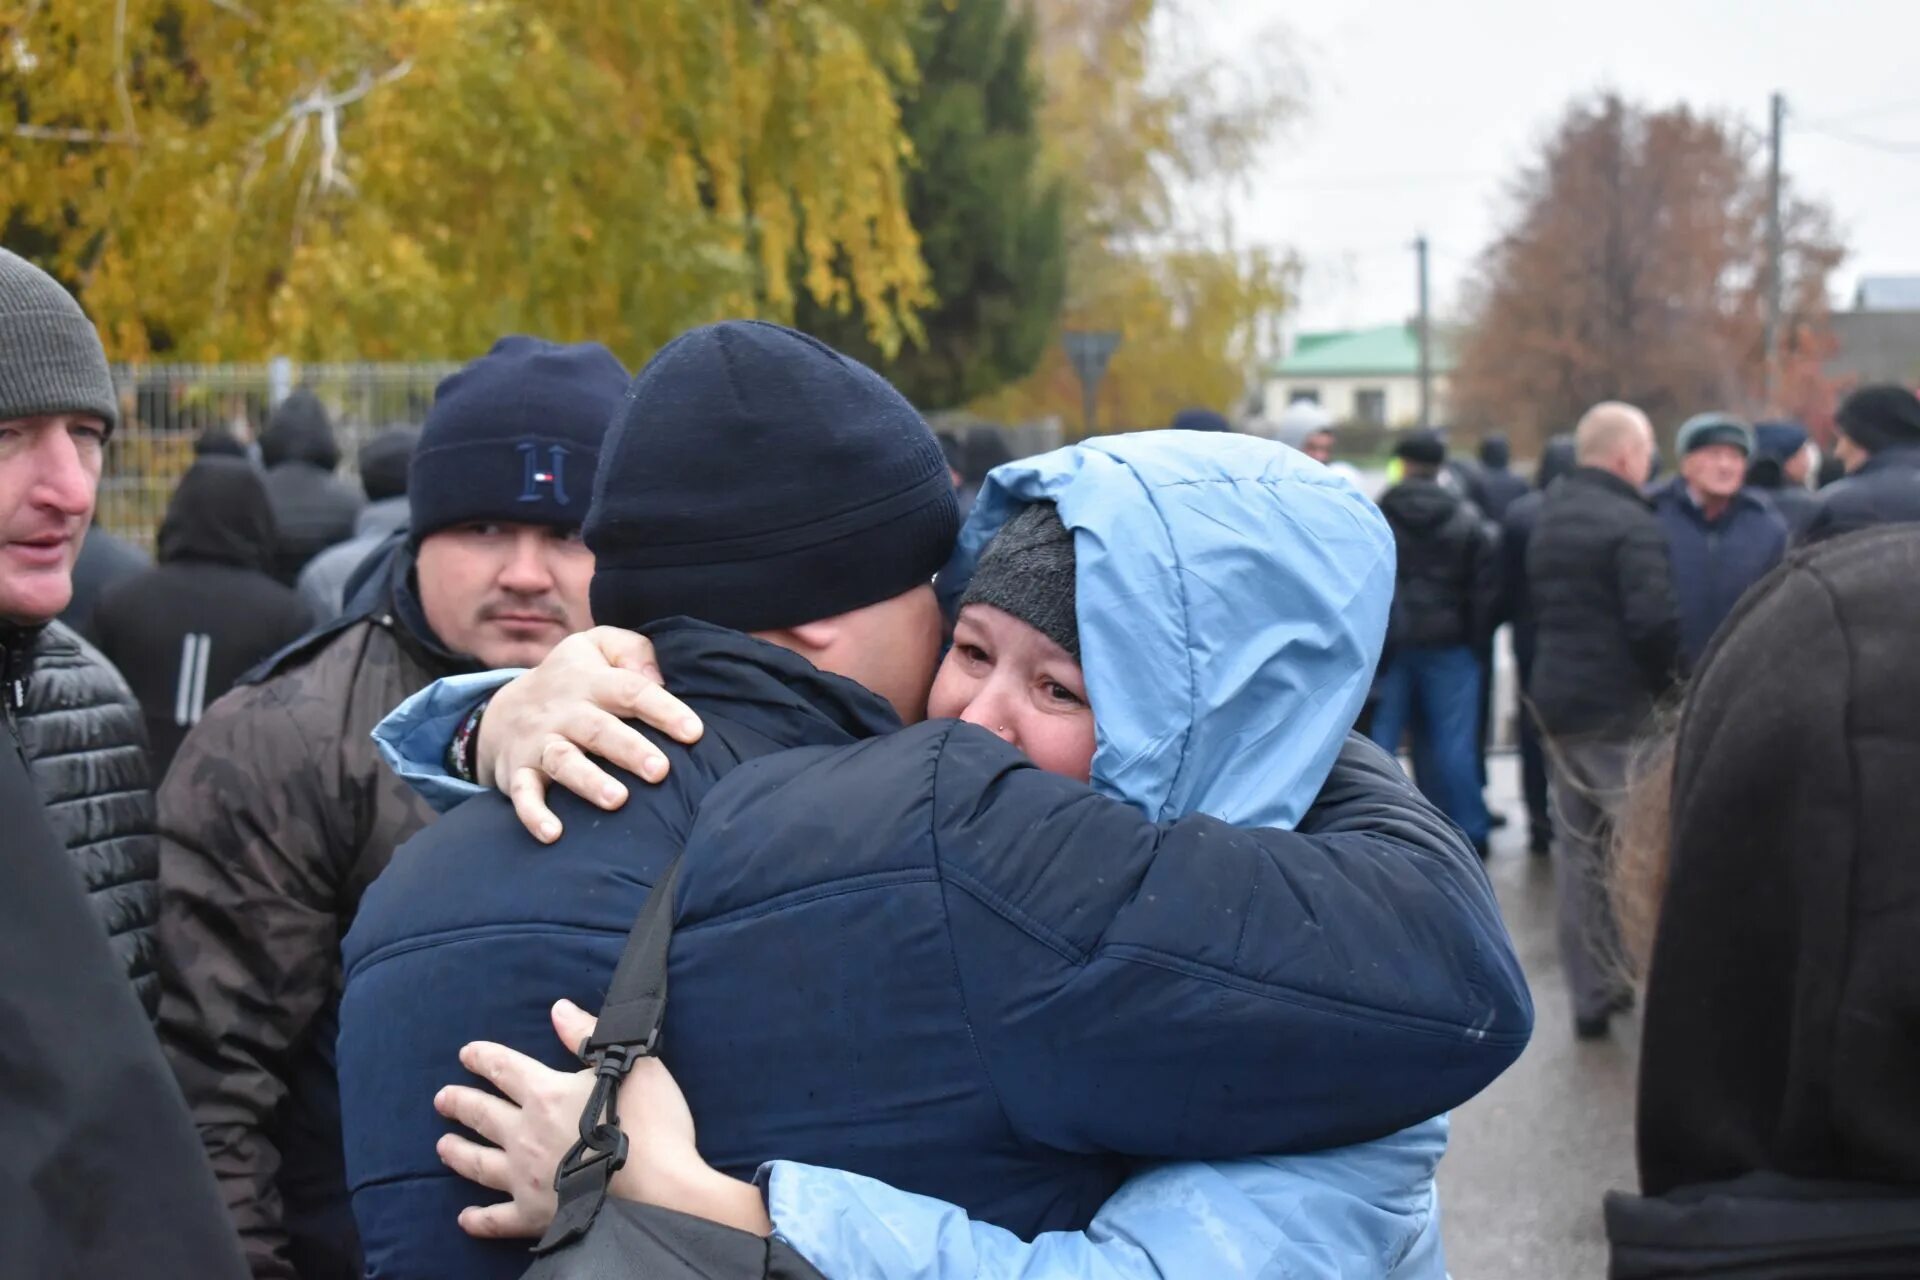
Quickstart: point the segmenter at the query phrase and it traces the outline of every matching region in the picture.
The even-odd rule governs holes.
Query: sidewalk
[[[1454,1280],[1590,1280],[1604,1276],[1607,1263],[1600,1204],[1604,1191],[1635,1186],[1632,1122],[1638,1042],[1637,1020],[1616,1018],[1611,1040],[1577,1043],[1557,949],[1551,860],[1528,855],[1524,811],[1519,795],[1517,756],[1503,755],[1490,762],[1489,804],[1511,818],[1509,828],[1494,833],[1490,872],[1531,987],[1537,1013],[1534,1037],[1522,1059],[1485,1093],[1455,1113],[1450,1152],[1441,1166],[1440,1183],[1448,1264]]]

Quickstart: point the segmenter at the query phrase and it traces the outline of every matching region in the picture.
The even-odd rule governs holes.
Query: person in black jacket
[[[1616,927],[1604,893],[1607,829],[1625,779],[1632,745],[1677,677],[1680,626],[1665,534],[1643,492],[1656,446],[1646,415],[1630,405],[1608,402],[1589,410],[1576,429],[1577,468],[1547,491],[1527,553],[1527,576],[1538,631],[1531,695],[1548,747],[1556,828],[1560,945],[1573,999],[1576,1033],[1585,1039],[1604,1036],[1612,1015],[1627,1008],[1629,995],[1621,978]]]
[[[99,338],[73,298],[54,279],[17,256],[0,249],[0,817],[0,1071],[0,1276],[240,1277],[245,1270],[195,1133],[141,1006],[96,912],[108,904],[96,894],[93,906],[57,833],[21,737],[22,714],[43,674],[35,666],[44,630],[71,598],[71,573],[92,514],[106,439],[119,418],[117,398]],[[119,782],[101,770],[88,790],[96,796]]]
[[[1379,504],[1393,530],[1398,552],[1397,586],[1369,735],[1391,753],[1411,729],[1419,786],[1486,857],[1489,823],[1478,767],[1479,695],[1487,675],[1478,655],[1493,633],[1500,595],[1497,537],[1477,507],[1438,482],[1446,451],[1437,435],[1420,431],[1402,442],[1395,451],[1404,466],[1404,480],[1382,496]]]
[[[1628,801],[1616,887],[1637,955],[1648,955],[1637,1128],[1640,1195],[1610,1195],[1606,1218],[1615,1280],[1744,1277],[1790,1280],[1920,1275],[1920,918],[1920,861],[1912,852],[1920,802],[1911,774],[1920,753],[1920,676],[1910,658],[1920,626],[1920,527],[1878,529],[1798,551],[1742,601],[1692,683],[1681,720]]]
[[[128,679],[144,711],[156,779],[163,779],[178,747],[205,710],[227,692],[244,673],[302,635],[314,619],[298,594],[267,575],[274,541],[273,518],[264,486],[252,466],[240,458],[211,456],[194,463],[176,489],[159,533],[159,566],[108,591],[97,610],[96,633],[100,647]]]
[[[294,391],[275,410],[260,443],[266,486],[277,532],[272,575],[291,588],[300,571],[319,551],[352,537],[363,502],[361,495],[334,475],[341,455],[327,410],[314,393],[304,388]]]
[[[1574,437],[1560,434],[1547,441],[1536,473],[1534,489],[1509,506],[1502,524],[1501,547],[1504,600],[1503,616],[1511,623],[1513,648],[1522,703],[1517,736],[1522,765],[1523,795],[1529,818],[1529,852],[1539,857],[1550,852],[1552,833],[1546,757],[1531,699],[1537,639],[1537,624],[1526,572],[1527,551],[1548,487],[1575,466]]]
[[[1864,387],[1850,394],[1836,415],[1840,433],[1838,452],[1848,471],[1847,478],[1822,491],[1802,536],[1805,542],[1815,542],[1882,523],[1920,521],[1920,399],[1909,389],[1891,384]]]
[[[1806,428],[1794,422],[1774,421],[1755,423],[1755,450],[1745,478],[1747,486],[1767,499],[1786,524],[1791,538],[1797,539],[1811,519],[1818,500],[1809,484],[1819,455]]]
[[[74,593],[72,602],[61,614],[59,620],[83,637],[92,638],[93,617],[99,601],[107,589],[150,568],[152,561],[144,550],[102,528],[94,527],[89,530],[73,572]]]
[[[1510,506],[1530,490],[1527,482],[1511,470],[1511,445],[1505,433],[1489,433],[1481,440],[1478,451],[1480,466],[1469,478],[1469,495],[1485,516],[1496,524],[1502,523]]]

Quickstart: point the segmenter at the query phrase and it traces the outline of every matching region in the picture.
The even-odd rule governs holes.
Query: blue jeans
[[[1418,784],[1427,797],[1475,843],[1484,845],[1490,831],[1489,817],[1478,776],[1478,725],[1480,690],[1484,676],[1472,648],[1464,646],[1440,648],[1404,647],[1397,649],[1378,677],[1371,733],[1373,740],[1391,753],[1397,751],[1409,726],[1413,732]]]

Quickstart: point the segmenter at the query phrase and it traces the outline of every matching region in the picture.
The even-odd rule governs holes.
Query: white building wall
[[[1341,423],[1358,421],[1357,396],[1363,390],[1379,390],[1385,393],[1386,425],[1396,428],[1419,426],[1419,384],[1416,376],[1374,376],[1369,377],[1273,378],[1267,383],[1265,399],[1267,417],[1275,416],[1293,400],[1295,391],[1311,390],[1318,393],[1318,402]],[[1446,423],[1447,378],[1436,375],[1433,380],[1433,422]]]

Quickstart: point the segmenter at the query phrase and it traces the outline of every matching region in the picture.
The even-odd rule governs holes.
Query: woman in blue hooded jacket
[[[933,693],[933,714],[976,722],[1017,746],[1043,769],[1080,778],[1164,821],[1202,812],[1242,826],[1293,825],[1313,799],[1342,749],[1376,661],[1393,584],[1393,540],[1377,512],[1347,486],[1292,453],[1246,438],[1160,433],[1068,449],[993,472],[941,587],[960,606],[954,642]],[[1438,1277],[1443,1274],[1432,1174],[1446,1142],[1444,1117],[1368,1144],[1317,1154],[1142,1166],[1082,1232],[1050,1232],[1028,1242],[941,1202],[848,1173],[778,1161],[761,1169],[762,1190],[712,1174],[696,1154],[684,1104],[663,1067],[651,1062],[622,1099],[637,1155],[616,1190],[667,1201],[659,1186],[706,1188],[671,1206],[783,1236],[829,1277],[1252,1275]],[[447,1089],[438,1105],[504,1147],[508,1161],[458,1137],[443,1139],[442,1154],[455,1169],[491,1187],[534,1195],[572,1138],[584,1084],[498,1046],[473,1045],[462,1059],[527,1106],[508,1121],[475,1090]],[[568,1042],[577,1044],[584,1015],[568,1008],[556,1020]],[[1378,785],[1405,785],[1381,756]]]

